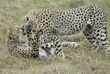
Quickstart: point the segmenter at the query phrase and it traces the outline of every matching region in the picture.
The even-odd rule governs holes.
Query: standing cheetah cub
[[[25,17],[24,20],[26,23],[26,30],[29,43],[31,43],[32,39],[33,32],[34,32],[37,27],[40,27],[43,31],[44,38],[43,36],[43,38],[45,43],[52,42],[53,42],[54,45],[56,50],[55,51],[56,55],[57,55],[63,58],[65,57],[63,53],[63,52],[61,44],[60,36],[71,36],[81,33],[79,32],[83,32],[83,33],[91,44],[92,44],[92,49],[93,51],[97,51],[99,47],[99,46],[101,43],[104,47],[105,52],[107,53],[108,51],[109,41],[108,43],[107,36],[106,26],[107,24],[107,16],[103,8],[100,7],[96,5],[87,5],[76,8],[64,10],[48,9],[34,10],[30,11]],[[31,21],[32,20],[34,21]]]

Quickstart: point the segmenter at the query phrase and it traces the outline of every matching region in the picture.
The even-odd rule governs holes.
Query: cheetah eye
[[[23,29],[22,29],[23,31],[25,30]]]
[[[12,39],[10,36],[9,39]]]
[[[24,29],[24,24],[23,27]]]

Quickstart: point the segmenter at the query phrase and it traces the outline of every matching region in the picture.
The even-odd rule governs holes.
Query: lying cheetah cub
[[[42,56],[47,57],[47,56],[56,57],[55,52],[54,54],[55,49],[52,43],[48,43],[41,46],[41,48],[39,48],[38,39],[39,39],[41,34],[42,34],[42,30],[38,29],[37,28],[32,42],[32,46],[28,46],[28,42],[24,40],[22,40],[22,37],[26,36],[26,32],[25,31],[24,26],[14,26],[10,28],[7,32],[7,47],[11,55],[18,56],[27,57],[31,57],[35,58],[38,57],[42,58]],[[71,44],[77,46],[77,44],[75,43],[71,43],[71,41],[68,45],[68,42],[62,42],[62,45],[65,46],[69,46]],[[48,52],[45,50],[50,50]]]
[[[41,56],[39,57],[45,56],[46,58],[46,52],[42,49],[40,48],[39,50],[39,46],[37,41],[36,43],[37,40],[38,39],[39,39],[41,33],[39,29],[37,29],[35,35],[37,37],[34,37],[33,43],[32,46],[28,46],[28,42],[27,42],[23,40],[21,40],[23,36],[26,36],[26,34],[24,30],[24,26],[14,26],[10,28],[7,32],[7,49],[9,50],[10,54],[16,56],[31,57],[35,58]],[[36,39],[36,41],[34,41],[35,39]],[[39,52],[40,49],[41,52]]]

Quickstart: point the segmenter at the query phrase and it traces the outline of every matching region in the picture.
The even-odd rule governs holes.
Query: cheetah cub
[[[26,28],[27,37],[30,44],[32,40],[32,36],[36,28],[39,27],[43,30],[43,33],[44,37],[42,37],[41,43],[44,40],[45,43],[52,42],[53,42],[54,45],[56,50],[55,49],[55,54],[63,58],[65,58],[65,54],[64,56],[63,51],[61,44],[61,38],[59,37],[70,37],[81,33],[82,32],[90,43],[91,43],[92,47],[92,51],[96,52],[101,44],[102,46],[103,44],[104,49],[106,53],[109,53],[109,42],[107,38],[107,15],[104,9],[96,5],[85,5],[77,8],[64,10],[50,9],[49,8],[45,9],[40,9],[31,10],[24,18],[24,22],[27,24],[24,26],[28,26]]]
[[[43,57],[47,58],[47,57],[51,56],[49,57],[56,57],[55,52],[54,54],[55,49],[52,43],[48,43],[44,44],[39,48],[38,40],[40,37],[42,33],[42,30],[38,29],[37,28],[33,38],[32,45],[30,46],[28,46],[28,42],[24,40],[22,40],[22,37],[26,36],[26,32],[25,31],[24,26],[20,26],[14,25],[16,26],[12,26],[7,32],[7,41],[6,39],[7,43],[7,48],[9,51],[11,55],[16,56],[29,57],[33,57],[34,58],[39,57],[41,59]],[[70,46],[70,44],[75,45],[73,47],[77,46],[77,44],[75,43],[62,42],[62,46]]]
[[[22,37],[26,36],[26,32],[25,31],[24,26],[12,26],[7,32],[7,41],[6,39],[7,43],[7,48],[9,51],[11,55],[15,56],[30,57],[37,58],[35,57],[40,57],[40,59],[43,55],[45,58],[47,54],[43,49],[39,48],[38,41],[37,43],[38,40],[36,39],[39,39],[40,35],[42,32],[40,32],[40,29],[37,29],[35,35],[34,39],[33,40],[32,46],[28,46],[28,42],[27,42],[24,40],[22,40]]]

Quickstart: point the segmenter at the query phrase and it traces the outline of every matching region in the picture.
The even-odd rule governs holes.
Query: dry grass
[[[10,26],[15,25],[21,25],[23,24],[22,17],[24,17],[29,10],[36,8],[40,9],[47,8],[63,9],[67,9],[90,4],[95,4],[100,6],[106,10],[108,18],[108,24],[107,28],[108,34],[108,39],[110,43],[110,11],[110,1],[108,0],[77,0],[79,1],[71,0],[0,0],[0,74],[110,74],[110,55],[105,55],[105,53],[102,46],[99,48],[98,52],[94,53],[95,54],[90,54],[91,49],[91,45],[90,44],[86,39],[83,34],[79,35],[75,37],[62,39],[62,41],[66,41],[64,40],[71,41],[76,41],[80,43],[82,43],[81,44],[78,49],[73,49],[65,47],[64,48],[63,47],[66,58],[67,59],[63,60],[60,58],[52,59],[52,58],[40,60],[39,61],[35,59],[28,58],[28,59],[13,57],[15,56],[11,56],[6,48],[6,32],[9,28]]]

